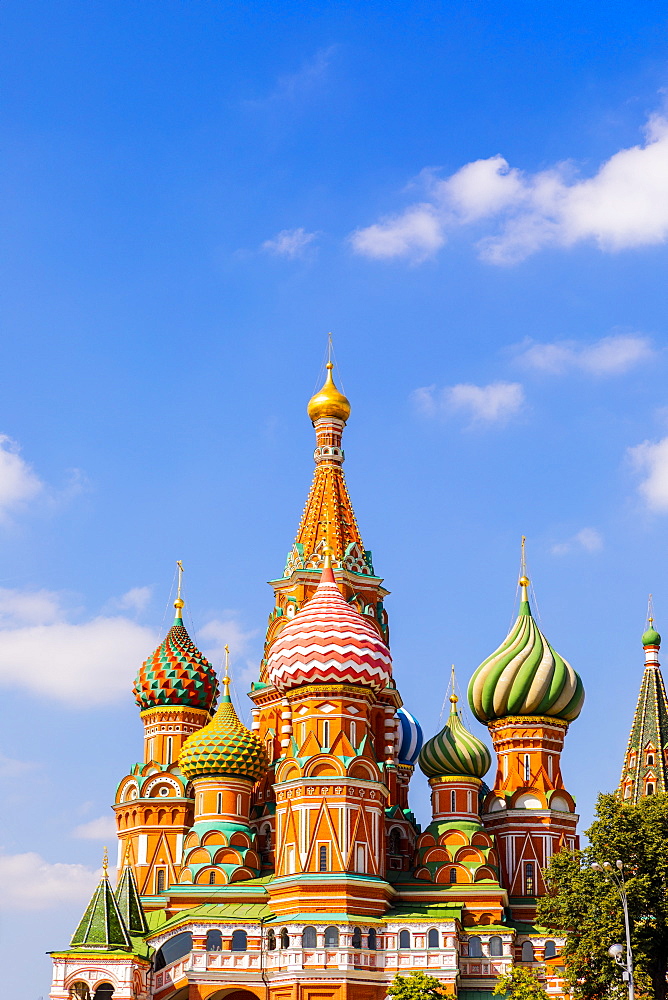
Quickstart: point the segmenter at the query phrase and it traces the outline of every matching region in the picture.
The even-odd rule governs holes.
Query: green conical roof
[[[95,950],[131,950],[132,946],[130,937],[109,882],[105,867],[105,872],[97,888],[71,941],[71,948]]]
[[[525,583],[521,581],[522,597],[518,618],[504,642],[476,670],[469,684],[468,699],[472,711],[478,720],[484,723],[511,716],[548,716],[570,722],[579,716],[584,700],[584,689],[581,679],[569,663],[553,649],[534,621],[527,596],[528,579]]]
[[[466,729],[457,710],[457,697],[451,696],[451,714],[444,728],[424,745],[419,756],[419,765],[426,777],[442,777],[449,776],[482,778],[491,765],[491,755],[486,745]]]
[[[125,864],[115,895],[119,910],[126,928],[132,936],[143,936],[149,931],[133,871],[129,864]]]

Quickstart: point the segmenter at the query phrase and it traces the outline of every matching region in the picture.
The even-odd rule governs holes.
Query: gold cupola
[[[348,398],[339,391],[334,383],[332,375],[333,363],[329,360],[326,366],[327,372],[325,381],[321,389],[310,399],[307,409],[308,415],[313,423],[322,418],[334,418],[346,422],[350,414],[351,408]]]

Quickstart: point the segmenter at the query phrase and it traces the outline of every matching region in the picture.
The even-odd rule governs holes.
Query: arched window
[[[525,896],[533,896],[535,891],[534,874],[534,865],[531,861],[525,864]]]
[[[397,828],[393,828],[389,833],[388,842],[388,852],[391,854],[400,854],[401,831]]]
[[[330,731],[329,720],[324,720],[322,723],[322,744],[323,748],[329,748],[330,744]]]
[[[101,983],[96,988],[94,994],[94,1000],[111,1000],[114,994],[114,987],[109,983]]]
[[[165,891],[165,869],[158,869],[156,876],[156,893],[159,894]]]
[[[155,957],[155,970],[157,971],[185,956],[192,950],[192,934],[189,932],[182,932],[167,940],[159,950]]]
[[[556,943],[552,940],[548,940],[545,942],[544,953],[544,958],[546,959],[556,957],[557,952],[556,947]]]
[[[172,761],[173,749],[173,737],[167,737],[166,745],[167,743],[166,752],[166,763],[170,765]]]
[[[428,948],[438,948],[440,943],[439,940],[439,931],[435,928],[431,928],[428,932]]]
[[[217,806],[216,810],[219,815],[223,812],[223,797],[222,792],[217,792]]]
[[[216,883],[216,873],[213,869],[209,874],[209,885],[215,885]]]
[[[281,949],[288,949],[290,946],[290,941],[289,934],[287,928],[283,928],[280,933],[280,945]]]
[[[308,926],[303,928],[302,939],[302,948],[315,948],[317,945],[317,937],[315,928],[312,926]]]
[[[272,844],[271,831],[271,827],[267,825],[264,829],[264,851],[270,851]]]
[[[268,736],[266,740],[266,753],[269,764],[273,762],[273,757],[274,741],[272,736]]]
[[[267,946],[268,950],[272,951],[276,949],[276,937],[275,932],[271,927],[267,934]]]
[[[339,931],[337,927],[333,926],[330,926],[325,929],[324,940],[325,947],[339,947]]]
[[[646,795],[653,795],[654,793],[654,785],[652,782],[648,782],[646,786]]]
[[[206,943],[206,951],[222,951],[222,934],[220,930],[214,929],[207,932]]]
[[[319,847],[319,872],[326,872],[329,870],[328,857],[328,845],[322,843]]]
[[[497,936],[491,936],[489,943],[489,954],[493,957],[498,957],[503,955],[503,942],[501,937]]]
[[[368,950],[376,950],[377,946],[377,933],[375,928],[370,928],[368,934]]]
[[[409,949],[411,945],[410,936],[410,932],[404,929],[400,931],[399,936],[399,949]]]
[[[358,949],[362,948],[362,935],[360,927],[355,927],[353,931],[352,938],[352,947]]]
[[[624,798],[630,798],[631,794],[632,788],[630,784],[625,785],[624,794]]]
[[[241,794],[237,794],[237,815],[241,816],[243,814],[242,803],[243,803],[242,796]]]
[[[357,749],[357,735],[356,722],[352,721],[350,724],[350,742],[353,748]]]
[[[534,950],[533,945],[531,941],[525,941],[522,945],[521,962],[534,962]]]
[[[653,766],[654,764],[654,754],[652,753],[648,753],[647,756],[647,766]]]
[[[449,880],[450,884],[457,884],[457,872],[456,868],[450,868],[449,875]]]
[[[247,951],[247,934],[245,930],[237,929],[232,933],[231,951]]]
[[[456,812],[456,791],[451,789],[451,793],[450,812]]]
[[[76,981],[70,986],[69,995],[72,1000],[90,1000],[90,990],[88,984],[83,981]]]
[[[472,936],[468,938],[468,956],[478,958],[482,957],[482,949],[480,936]]]
[[[531,763],[531,759],[529,754],[524,754],[524,777],[525,783],[529,783],[531,776],[531,771],[530,767]]]

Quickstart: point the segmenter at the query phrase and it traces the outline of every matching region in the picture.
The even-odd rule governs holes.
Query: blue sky
[[[68,2],[5,1],[1,9],[0,132],[2,147],[0,473],[0,681],[5,712],[2,731],[4,946],[13,958],[17,996],[47,995],[50,967],[42,952],[66,945],[99,867],[116,784],[141,753],[141,727],[130,692],[133,673],[167,628],[175,559],[183,559],[191,630],[218,666],[225,641],[233,648],[239,706],[257,667],[272,592],[264,582],[281,572],[311,480],[313,437],[304,407],[320,378],[327,331],[334,333],[339,376],[354,408],[345,438],[348,481],[363,537],[387,586],[395,673],[405,701],[429,733],[435,732],[452,661],[463,687],[476,666],[504,637],[514,614],[520,538],[524,533],[540,622],[549,639],[583,676],[588,702],[568,737],[563,770],[587,826],[597,791],[616,786],[640,679],[647,594],[653,592],[658,629],[667,628],[668,398],[666,391],[666,273],[668,269],[668,54],[666,13],[656,4],[376,3]],[[413,802],[422,822],[428,817],[426,783],[416,777]]]

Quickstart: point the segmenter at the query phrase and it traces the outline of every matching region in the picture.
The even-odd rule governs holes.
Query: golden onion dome
[[[349,401],[337,388],[333,380],[332,373],[333,365],[331,361],[326,364],[327,373],[325,382],[320,390],[310,399],[307,409],[308,415],[313,423],[324,417],[331,417],[341,420],[345,423],[349,417],[351,409]]]

